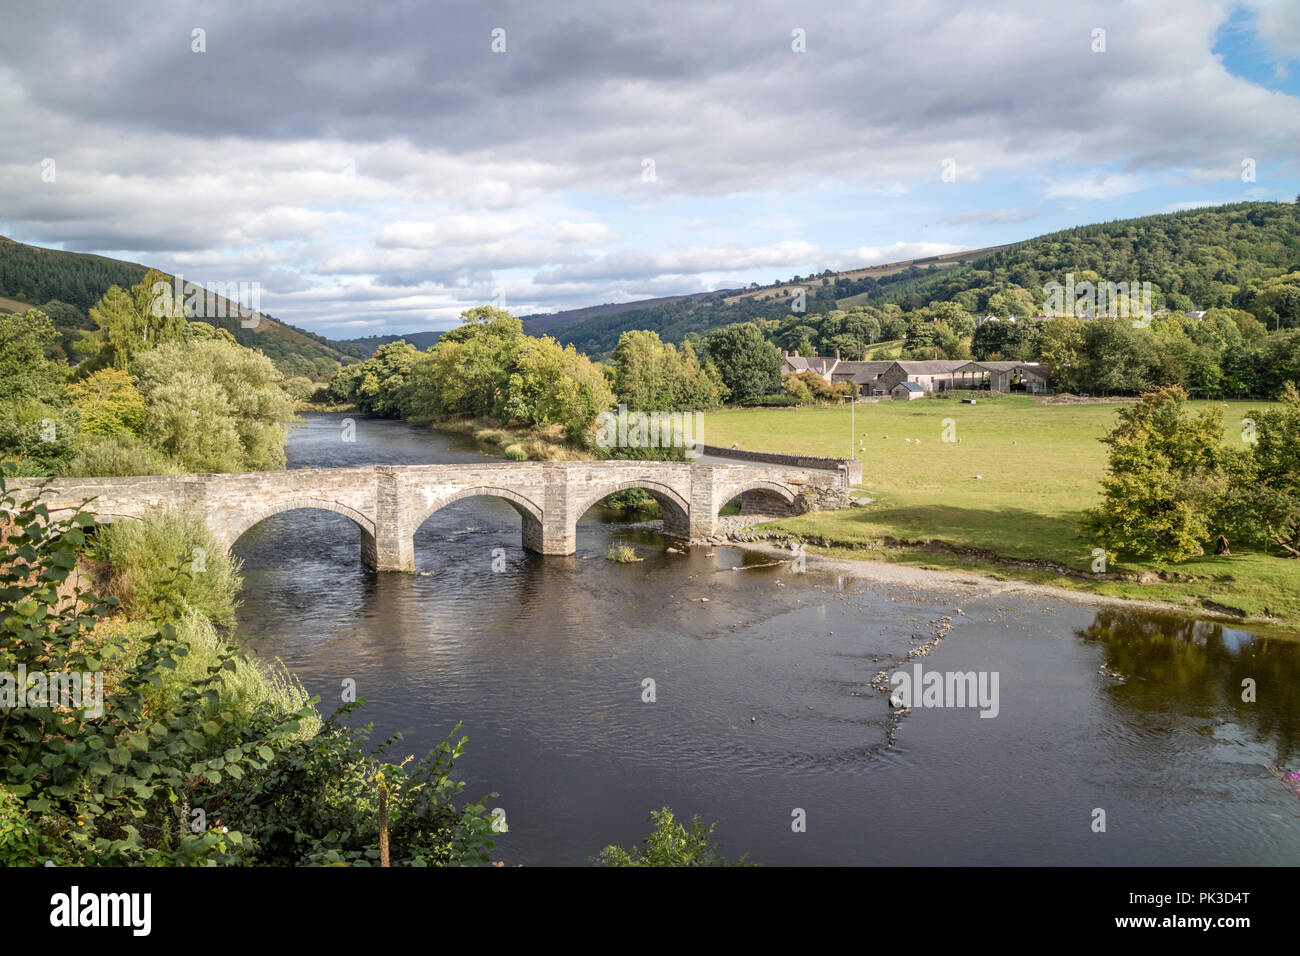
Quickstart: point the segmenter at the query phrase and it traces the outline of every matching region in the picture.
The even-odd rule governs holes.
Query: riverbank
[[[738,547],[780,562],[792,562],[792,546],[803,543],[806,570],[826,571],[867,581],[952,597],[954,601],[1005,595],[1044,597],[1092,607],[1114,607],[1172,613],[1203,620],[1208,620],[1282,637],[1300,640],[1300,627],[1291,621],[1268,617],[1247,617],[1227,609],[1151,597],[1130,597],[1060,584],[1058,578],[1046,576],[1038,581],[1028,577],[1032,570],[1023,568],[1015,577],[1003,575],[996,568],[969,562],[959,570],[937,565],[901,549],[894,553],[878,551],[869,555],[858,549],[812,541],[781,531],[784,519],[760,515],[733,515],[721,518],[717,534],[697,544],[709,547],[724,545]],[[626,527],[661,531],[660,521],[643,521]]]
[[[595,457],[565,442],[562,427],[556,424],[545,429],[515,429],[504,427],[492,419],[477,418],[475,419],[431,421],[420,423],[436,431],[469,437],[493,452],[508,460],[564,461],[589,460]]]
[[[857,561],[897,564],[1013,580],[1130,601],[1145,601],[1251,625],[1300,634],[1300,561],[1234,546],[1230,555],[1206,554],[1163,569],[1136,560],[1099,567],[1095,545],[1079,531],[1079,519],[1096,501],[1108,459],[1101,439],[1113,423],[1118,404],[1050,404],[1027,396],[979,395],[976,405],[941,399],[813,409],[726,410],[705,415],[704,430],[711,444],[813,455],[846,454],[850,440],[863,467],[864,506],[779,519],[765,529],[811,542],[822,552]],[[1225,443],[1241,442],[1239,420],[1271,402],[1238,402],[1225,415]]]

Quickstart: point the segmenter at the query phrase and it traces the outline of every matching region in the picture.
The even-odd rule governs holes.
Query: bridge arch
[[[530,550],[541,552],[543,548],[544,513],[542,507],[526,496],[510,489],[497,486],[480,485],[430,496],[427,492],[424,502],[412,510],[411,534],[417,531],[429,517],[458,500],[475,497],[495,497],[503,500],[512,506],[521,516],[523,546]]]
[[[369,554],[374,548],[375,523],[369,516],[345,504],[325,499],[304,497],[285,500],[233,517],[227,525],[224,541],[227,548],[233,547],[240,537],[255,525],[269,517],[282,512],[302,509],[331,511],[348,517],[362,531],[363,555]]]
[[[588,510],[610,495],[622,491],[636,489],[644,491],[652,496],[660,506],[665,535],[688,540],[691,536],[690,514],[691,504],[675,489],[669,485],[645,479],[631,479],[604,485],[580,502],[579,507],[571,509],[567,531],[570,537],[575,536],[577,523]]]
[[[800,511],[801,494],[787,485],[768,480],[751,480],[724,487],[716,498],[719,510],[737,498],[741,498],[741,512],[745,514],[747,505],[754,512],[761,512],[766,503],[793,514]]]

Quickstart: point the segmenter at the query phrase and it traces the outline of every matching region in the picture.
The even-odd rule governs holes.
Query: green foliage
[[[108,436],[82,435],[77,442],[74,455],[68,464],[42,473],[84,477],[123,477],[173,474],[178,471],[177,465],[165,454],[134,435],[127,433]]]
[[[321,725],[296,683],[246,659],[217,638],[205,616],[191,609],[163,626],[124,625],[111,615],[115,603],[75,584],[71,576],[95,526],[89,514],[55,519],[39,500],[18,501],[0,485],[0,501],[12,519],[0,537],[0,672],[37,674],[87,673],[104,675],[102,707],[68,707],[56,700],[6,701],[0,738],[0,865],[106,865],[369,864],[379,858],[377,776],[381,774],[389,796],[389,835],[395,863],[415,865],[483,863],[492,847],[493,824],[483,803],[456,804],[463,786],[450,776],[465,741],[447,742],[416,764],[385,764],[366,752],[365,731],[351,731],[338,721],[352,706]]]
[[[371,358],[342,370],[329,385],[329,398],[336,403],[355,403],[362,411],[426,421],[487,417],[505,425],[541,430],[557,427],[571,444],[589,446],[596,414],[615,403],[603,370],[571,347],[562,347],[549,337],[535,338],[523,334],[520,321],[505,311],[486,306],[468,310],[462,315],[463,325],[442,335],[428,352],[420,353],[402,340],[379,346]]]
[[[190,608],[222,627],[233,626],[240,584],[238,561],[219,545],[201,518],[185,509],[156,509],[139,520],[123,519],[100,527],[94,542],[95,558],[108,567],[108,586],[131,620],[163,620]]]
[[[781,386],[781,359],[777,348],[767,341],[759,327],[753,323],[743,323],[715,330],[707,339],[709,357],[717,366],[728,392],[728,401],[737,404],[744,404],[764,395],[778,391]]]
[[[40,476],[63,474],[76,453],[77,430],[75,423],[66,410],[31,399],[19,399],[0,405],[0,454],[9,464],[6,472],[13,475]]]
[[[650,820],[655,827],[644,843],[645,849],[634,848],[629,850],[613,845],[604,848],[595,862],[600,866],[619,867],[699,867],[754,866],[744,857],[730,863],[721,853],[721,845],[711,843],[710,839],[716,824],[705,825],[696,815],[687,826],[676,822],[671,808],[665,807],[651,813]]]
[[[839,382],[829,383],[815,372],[805,371],[786,375],[783,380],[783,388],[785,395],[793,399],[796,404],[807,404],[813,401],[843,401],[853,396],[854,386],[848,382]]]
[[[612,561],[623,564],[640,562],[645,559],[638,557],[634,548],[628,545],[611,545],[606,554],[606,559]]]
[[[295,740],[282,748],[273,764],[223,801],[222,818],[237,822],[259,847],[259,865],[339,865],[372,866],[380,863],[377,804],[380,785],[387,790],[388,836],[392,866],[465,866],[487,864],[497,831],[486,805],[497,793],[463,805],[456,803],[466,785],[453,779],[454,763],[463,755],[466,738],[453,739],[461,727],[418,762],[409,757],[395,764],[378,759],[401,737],[397,734],[372,751],[367,745],[370,725],[355,731],[340,722],[359,705],[346,705],[325,722],[317,734]]]
[[[65,391],[73,407],[77,411],[82,435],[107,435],[138,434],[145,418],[145,398],[135,389],[133,379],[128,373],[116,368],[103,368],[82,380],[70,383]]]
[[[630,488],[607,496],[598,503],[600,507],[623,513],[634,513],[659,514],[659,505],[655,498],[643,489],[637,488]]]
[[[615,387],[619,400],[633,411],[692,411],[718,407],[726,391],[717,368],[711,363],[701,365],[691,344],[687,342],[679,349],[671,344],[663,344],[656,333],[649,331],[628,331],[621,336],[613,356],[616,370]]]
[[[0,786],[0,862],[17,861],[33,861],[38,858],[41,848],[38,822],[29,817],[22,801],[16,794]]]
[[[331,401],[338,404],[354,404],[363,412],[389,417],[398,417],[402,410],[402,402],[406,395],[410,372],[421,353],[402,339],[379,347],[371,357],[362,362],[342,368],[329,384],[327,394]]]
[[[1300,557],[1300,393],[1290,381],[1283,388],[1282,406],[1251,412],[1256,432],[1249,468],[1236,484],[1236,493],[1242,505],[1241,521],[1245,527],[1256,530],[1265,543],[1279,547],[1290,557]]]
[[[89,314],[99,331],[83,340],[83,350],[90,351],[98,344],[99,361],[111,363],[119,369],[128,370],[133,355],[161,345],[180,341],[185,337],[186,321],[182,303],[172,300],[172,279],[157,270],[150,270],[139,283],[127,290],[114,285],[108,289],[97,303],[89,309]]]
[[[68,371],[57,362],[47,358],[47,353],[57,338],[57,331],[47,315],[37,309],[31,309],[22,314],[0,313],[0,405],[23,399],[50,403],[58,400]]]
[[[276,469],[284,466],[284,443],[295,405],[278,385],[280,375],[268,358],[222,338],[196,338],[185,344],[173,343],[137,355],[134,365],[138,387],[148,401],[143,433],[149,442],[176,460],[183,470],[197,472],[226,472]]]
[[[1223,421],[1222,408],[1210,407],[1193,416],[1185,414],[1186,393],[1174,385],[1147,393],[1140,402],[1119,410],[1117,426],[1101,440],[1111,447],[1109,469],[1102,480],[1103,504],[1085,514],[1083,526],[1107,551],[1131,554],[1159,565],[1202,554],[1228,489],[1228,453],[1222,446]]]
[[[759,407],[788,407],[806,403],[796,396],[788,393],[768,395],[759,396],[746,404]]]
[[[290,398],[296,403],[303,403],[311,400],[317,389],[317,384],[310,378],[304,375],[295,375],[281,382],[281,387]]]

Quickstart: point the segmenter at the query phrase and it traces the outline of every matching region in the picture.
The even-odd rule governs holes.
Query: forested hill
[[[144,265],[89,254],[46,249],[0,237],[0,311],[21,311],[34,306],[48,313],[68,344],[76,339],[78,330],[94,328],[87,312],[113,284],[125,289],[141,282],[148,270]],[[230,330],[240,344],[261,350],[288,373],[299,374],[329,374],[332,362],[351,362],[360,355],[356,349],[265,316],[254,328],[247,328],[227,310],[227,317],[203,318],[204,322]]]
[[[840,274],[823,273],[780,284],[768,295],[721,292],[700,297],[650,301],[592,315],[575,314],[571,320],[556,323],[553,317],[538,317],[525,322],[527,332],[546,318],[548,333],[597,357],[611,352],[622,332],[631,329],[655,330],[666,341],[681,341],[686,335],[756,318],[780,319],[791,312],[790,287],[797,284],[807,289],[806,313],[812,314],[895,303],[907,313],[935,302],[954,301],[973,314],[1001,311],[1002,303],[1012,303],[1012,312],[1036,311],[1043,305],[1043,286],[1050,281],[1065,283],[1068,272],[1078,281],[1152,282],[1154,307],[1181,310],[1220,307],[1251,308],[1258,288],[1269,279],[1300,269],[1300,206],[1288,203],[1240,203],[1076,227],[1009,245]]]
[[[442,331],[423,331],[401,334],[373,335],[359,338],[335,340],[333,344],[355,350],[363,358],[370,358],[380,346],[401,340],[406,342],[419,350],[424,351],[434,346],[442,334]]]

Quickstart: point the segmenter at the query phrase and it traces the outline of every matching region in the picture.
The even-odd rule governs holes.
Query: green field
[[[843,458],[855,455],[863,464],[862,490],[872,504],[842,511],[815,513],[774,523],[770,527],[835,543],[834,552],[847,556],[966,571],[1237,614],[1292,630],[1300,630],[1300,561],[1234,549],[1230,557],[1207,556],[1178,564],[1159,579],[1151,567],[1136,563],[1110,567],[1107,577],[1091,573],[1094,545],[1076,530],[1082,511],[1098,502],[1099,480],[1106,468],[1106,446],[1097,441],[1113,423],[1117,404],[1048,405],[1025,396],[981,395],[974,406],[943,398],[856,405],[851,426],[849,406],[723,410],[706,414],[703,433],[708,444]],[[1241,419],[1266,402],[1231,403],[1225,413],[1225,442],[1240,441]],[[954,441],[944,441],[945,427]]]

